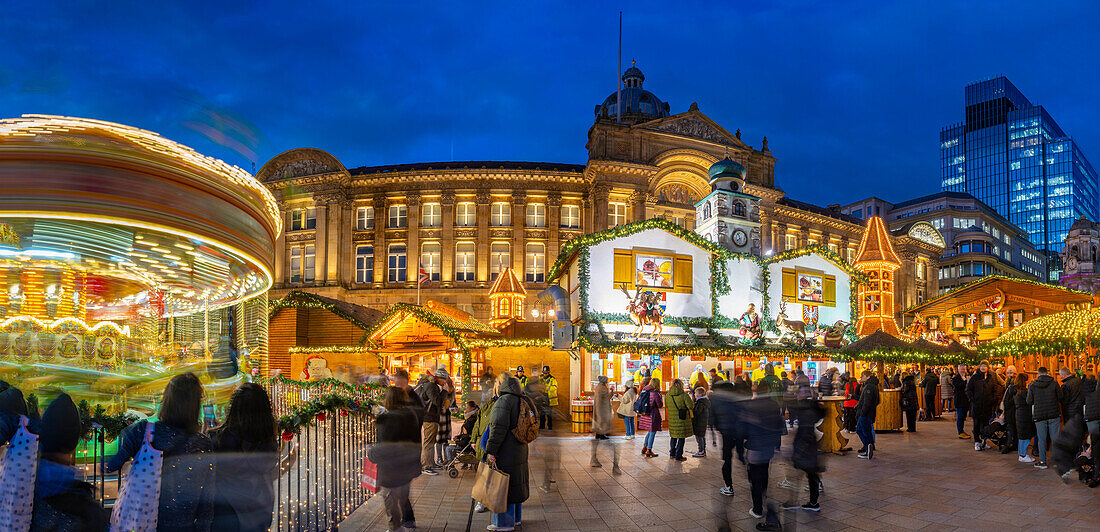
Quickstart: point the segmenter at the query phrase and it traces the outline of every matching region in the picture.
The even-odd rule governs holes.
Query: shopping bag
[[[153,438],[155,422],[147,422],[143,443],[135,457],[129,472],[123,479],[121,488],[112,512],[110,527],[111,532],[154,532],[157,528],[159,505],[160,484],[162,468],[163,452],[154,448],[151,443]]]
[[[38,459],[39,439],[37,435],[28,431],[27,426],[29,419],[25,416],[19,416],[19,426],[9,443],[0,448],[0,530],[9,531],[25,531],[30,529],[33,510],[34,490]]]
[[[472,490],[472,498],[481,503],[494,513],[502,513],[507,510],[508,502],[508,490],[510,479],[509,475],[499,470],[495,465],[486,463],[478,469],[478,475]]]
[[[361,477],[361,484],[362,488],[373,493],[378,493],[377,476],[377,464],[370,461],[368,457],[364,457],[362,466]]]

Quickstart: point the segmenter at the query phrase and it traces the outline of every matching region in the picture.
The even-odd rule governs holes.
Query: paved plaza
[[[859,460],[854,453],[828,459],[820,512],[782,511],[784,530],[828,531],[851,530],[1095,530],[1100,529],[1100,489],[1091,490],[1079,483],[1064,486],[1052,469],[1040,472],[1027,464],[1018,464],[1013,454],[1002,455],[994,451],[974,452],[971,442],[956,439],[952,419],[920,424],[917,433],[880,433],[875,460]],[[542,480],[539,458],[533,452],[531,497],[523,506],[522,531],[716,531],[720,515],[727,517],[733,530],[753,530],[757,520],[748,515],[749,493],[744,467],[734,463],[735,497],[721,496],[720,450],[708,449],[709,457],[680,463],[667,459],[668,437],[666,432],[658,434],[657,458],[645,459],[640,456],[642,440],[620,441],[622,474],[613,475],[609,446],[600,447],[602,468],[589,468],[590,437],[539,438],[535,447],[561,446],[561,469],[551,492],[544,493],[535,488]],[[474,472],[466,472],[458,478],[420,476],[412,485],[412,499],[420,531],[465,531]],[[340,527],[344,530],[385,531],[386,521],[379,496],[372,498]],[[804,502],[808,499],[804,477],[791,473],[798,490],[776,488],[788,466],[773,461],[769,491],[771,499],[783,503],[793,496]],[[490,514],[474,514],[472,530],[485,530]],[[687,452],[695,451],[694,441],[688,441]]]

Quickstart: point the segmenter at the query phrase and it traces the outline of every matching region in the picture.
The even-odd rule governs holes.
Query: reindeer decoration
[[[776,342],[781,343],[786,339],[792,340],[798,343],[805,343],[806,337],[806,324],[802,321],[789,320],[786,314],[786,302],[780,302],[779,307],[779,312],[776,317],[776,324],[780,332],[780,335]]]
[[[640,336],[646,325],[653,325],[653,331],[649,336],[656,335],[655,340],[659,341],[663,333],[663,313],[660,307],[660,295],[656,292],[644,291],[638,287],[632,297],[623,283],[620,288],[628,300],[627,310],[633,323],[637,326],[632,334],[636,338]]]

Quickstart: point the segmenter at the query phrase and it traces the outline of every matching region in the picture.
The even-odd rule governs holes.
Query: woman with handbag
[[[686,438],[693,436],[693,425],[692,420],[694,403],[690,396],[684,391],[681,379],[674,379],[671,384],[666,403],[669,414],[670,458],[679,461],[687,460],[683,455],[684,447]]]
[[[201,404],[203,393],[201,382],[192,372],[172,377],[165,389],[156,422],[139,421],[124,429],[118,440],[118,453],[105,464],[107,473],[119,471],[126,462],[134,458],[135,466],[127,476],[112,515],[112,526],[121,520],[129,523],[140,522],[139,526],[130,525],[120,527],[125,529],[148,530],[150,523],[158,531],[210,530],[213,518],[214,471],[210,453],[213,448],[210,438],[200,432]],[[156,512],[136,514],[151,491],[146,488],[154,482],[160,487]],[[147,469],[144,461],[151,457],[153,465]],[[135,482],[142,484],[141,489],[130,487]],[[136,504],[129,498],[142,499]],[[136,465],[140,460],[142,467]]]
[[[507,492],[507,508],[503,513],[493,513],[492,521],[487,530],[500,531],[510,531],[522,522],[522,505],[529,497],[528,445],[519,441],[511,430],[518,425],[522,393],[518,380],[505,372],[498,377],[498,398],[491,411],[485,450],[489,466],[497,468],[510,477]]]
[[[634,385],[633,380],[627,380],[625,384],[626,389],[620,396],[619,400],[620,404],[617,410],[618,416],[623,419],[626,435],[625,440],[633,440],[635,436],[635,418],[637,414],[633,409],[633,402],[637,399],[638,393]]]
[[[663,420],[661,414],[660,409],[664,407],[664,401],[660,391],[660,380],[656,378],[651,378],[648,385],[644,387],[640,395],[641,404],[638,419],[638,429],[647,431],[642,451],[642,455],[648,458],[659,456],[651,451],[655,440],[656,433],[662,429]]]

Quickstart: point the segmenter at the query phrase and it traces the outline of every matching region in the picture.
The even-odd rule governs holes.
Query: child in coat
[[[693,433],[698,445],[698,451],[691,456],[701,458],[706,456],[705,436],[708,425],[710,405],[706,390],[702,387],[695,388],[695,400],[693,408]]]

